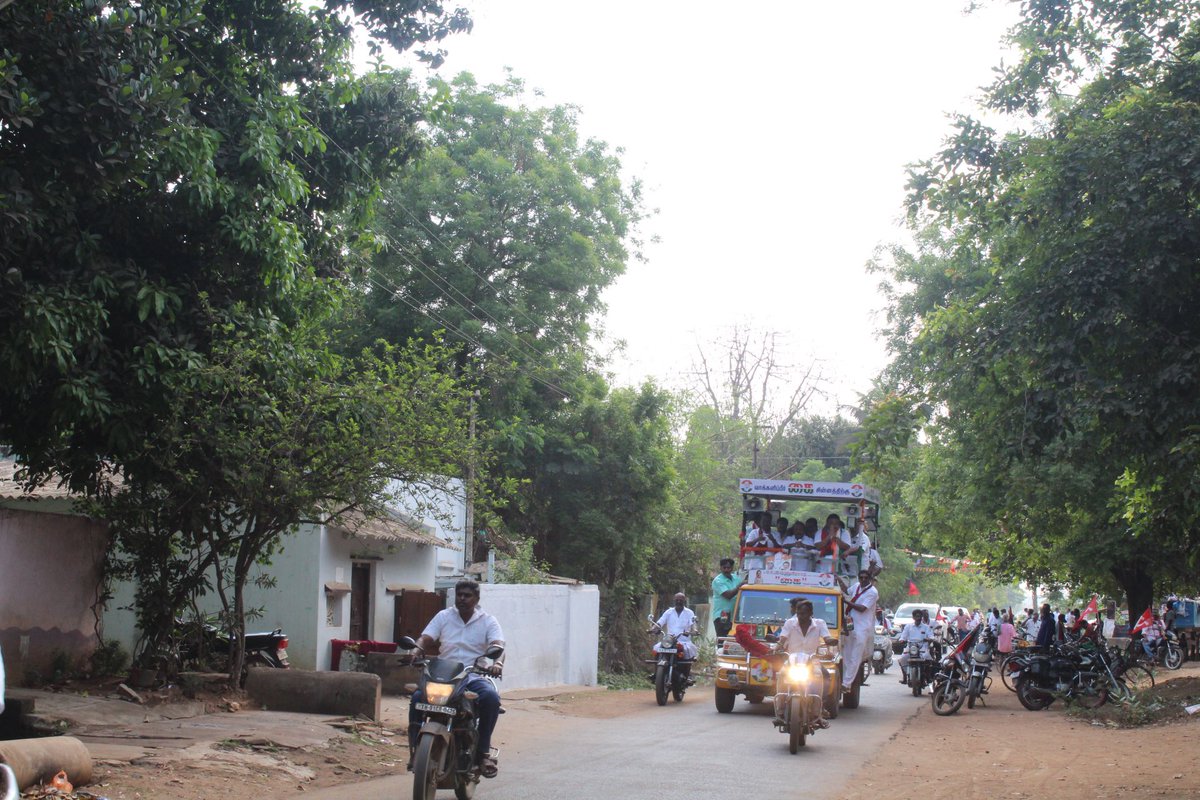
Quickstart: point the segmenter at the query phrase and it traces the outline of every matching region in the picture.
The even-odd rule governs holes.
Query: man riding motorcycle
[[[934,631],[928,623],[928,613],[919,609],[914,614],[913,622],[903,628],[898,637],[899,641],[905,644],[912,642],[919,643],[921,658],[930,659],[929,643],[934,639]],[[900,667],[900,683],[907,684],[907,666],[909,659],[907,648],[902,646],[902,653],[898,660]]]
[[[455,606],[438,612],[427,626],[417,641],[417,648],[421,653],[437,644],[440,658],[472,664],[494,645],[504,646],[503,634],[497,619],[479,608],[480,590],[478,582],[462,579],[455,586]],[[492,683],[481,675],[468,678],[467,689],[478,694],[476,705],[478,712],[478,759],[481,776],[488,778],[495,777],[498,771],[497,759],[491,754],[490,741],[499,715],[500,698]],[[420,727],[421,713],[416,706],[426,701],[420,689],[413,693],[409,716],[410,769]],[[488,669],[489,675],[498,676],[502,675],[504,655],[500,655]]]
[[[815,658],[818,648],[823,644],[833,646],[839,641],[831,636],[827,625],[823,619],[813,617],[813,602],[805,597],[795,600],[794,615],[786,621],[779,635],[777,653],[804,653]],[[820,728],[829,727],[823,716],[822,701],[820,695],[814,695],[809,698],[812,705],[810,714]],[[776,716],[783,717],[778,701],[783,695],[777,690]]]
[[[690,677],[691,665],[698,656],[698,647],[691,641],[690,636],[694,631],[696,618],[694,613],[691,609],[686,607],[686,595],[681,592],[674,595],[674,605],[663,613],[656,623],[659,628],[663,629],[669,634],[677,637],[677,643],[683,647],[685,661],[680,663],[679,668],[689,685],[693,683]]]

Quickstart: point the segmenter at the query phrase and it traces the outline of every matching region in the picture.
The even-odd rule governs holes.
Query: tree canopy
[[[863,457],[881,467],[921,423],[920,406],[929,420],[908,503],[918,524],[984,557],[995,574],[1091,581],[1121,588],[1137,614],[1149,603],[1155,580],[1172,587],[1194,586],[1200,537],[1195,432],[1200,424],[1200,318],[1192,311],[1197,299],[1197,169],[1200,6],[1176,2],[1131,3],[1028,3],[1012,36],[1022,55],[990,88],[988,105],[1014,115],[1015,129],[1003,134],[966,115],[957,119],[954,135],[939,154],[911,171],[910,221],[918,237],[915,251],[894,250],[882,261],[893,286],[890,338],[896,355],[888,382],[898,392],[879,406]]]
[[[34,479],[55,471],[80,489],[94,479],[101,461],[121,462],[137,447],[146,424],[169,410],[168,375],[200,364],[210,344],[205,309],[247,304],[290,318],[289,293],[300,282],[343,275],[378,198],[378,183],[420,150],[418,94],[399,73],[353,74],[350,57],[353,23],[363,24],[373,41],[402,48],[434,44],[471,24],[464,11],[448,12],[437,2],[330,2],[311,8],[288,2],[166,2],[21,0],[0,10],[0,436],[20,454]]]

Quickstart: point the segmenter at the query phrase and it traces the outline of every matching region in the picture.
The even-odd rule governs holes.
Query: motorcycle
[[[188,622],[177,620],[176,638],[178,642],[178,660],[181,667],[197,664],[212,658],[227,663],[232,647],[232,637],[228,632],[207,621]],[[289,643],[287,635],[278,628],[268,632],[246,633],[244,637],[244,664],[246,669],[262,667],[281,669],[290,668],[287,648]]]
[[[654,685],[656,701],[659,706],[666,705],[669,694],[674,696],[676,702],[681,702],[687,689],[693,682],[690,677],[690,668],[695,660],[685,656],[686,650],[678,635],[673,635],[658,626],[654,619],[648,615],[647,619],[655,626],[648,633],[658,633],[660,637],[653,647],[653,659],[647,659],[646,663],[655,664],[655,671],[648,676]]]
[[[931,701],[933,712],[940,716],[946,716],[956,713],[961,707],[968,694],[972,670],[966,654],[976,639],[981,626],[960,636],[954,649],[940,660],[939,670],[932,680]]]
[[[774,699],[775,707],[774,725],[789,736],[789,752],[794,755],[799,748],[805,746],[807,737],[827,725],[822,719],[823,689],[828,677],[822,663],[805,653],[790,653],[780,669],[779,685]]]
[[[1060,698],[1076,701],[1085,708],[1096,708],[1107,702],[1109,691],[1108,678],[1101,674],[1102,667],[1095,653],[1080,650],[1076,645],[1065,644],[1054,647],[1050,653],[1031,654],[1015,685],[1018,699],[1026,709],[1035,711],[1044,709]]]
[[[464,688],[472,675],[485,675],[494,685],[497,678],[488,674],[486,661],[498,658],[504,651],[503,647],[494,644],[470,666],[457,661],[437,657],[413,661],[414,665],[422,667],[419,685],[425,700],[414,705],[422,714],[412,765],[414,800],[434,800],[438,788],[453,789],[458,800],[470,800],[481,777],[477,758],[478,718],[475,708],[476,694]],[[418,643],[408,636],[401,636],[398,643],[403,650],[415,649]]]
[[[871,659],[871,666],[876,674],[882,674],[892,665],[893,657],[893,649],[889,635],[884,632],[882,625],[876,625],[873,649]]]
[[[987,693],[991,683],[989,675],[997,641],[997,636],[995,630],[989,626],[980,626],[981,631],[978,635],[974,646],[971,651],[970,664],[970,677],[967,687],[967,696],[966,700],[968,709],[972,709],[977,701],[982,695]]]
[[[906,679],[912,691],[913,696],[919,697],[926,686],[932,683],[939,661],[936,641],[932,640],[928,642],[908,642],[907,647],[908,662],[906,668]],[[928,656],[922,654],[922,644],[928,645],[929,651]]]

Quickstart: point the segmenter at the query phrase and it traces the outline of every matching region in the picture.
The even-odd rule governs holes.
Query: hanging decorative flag
[[[907,592],[907,596],[919,596],[920,592],[917,586],[913,580],[909,579],[908,583]]]

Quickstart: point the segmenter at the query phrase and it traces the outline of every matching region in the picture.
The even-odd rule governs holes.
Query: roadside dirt
[[[884,795],[892,800],[960,800],[965,797],[1097,800],[1130,796],[1141,798],[1200,798],[1200,714],[1188,716],[1182,706],[1200,702],[1200,665],[1192,662],[1179,671],[1158,675],[1162,707],[1146,702],[1140,712],[1167,719],[1152,724],[1126,728],[1116,726],[1130,714],[1108,706],[1096,712],[1065,711],[1060,702],[1041,712],[1028,712],[998,680],[994,682],[984,707],[964,708],[950,718],[933,715],[928,695],[912,701],[920,706],[919,713],[879,751],[870,755],[840,800],[876,799]]]

